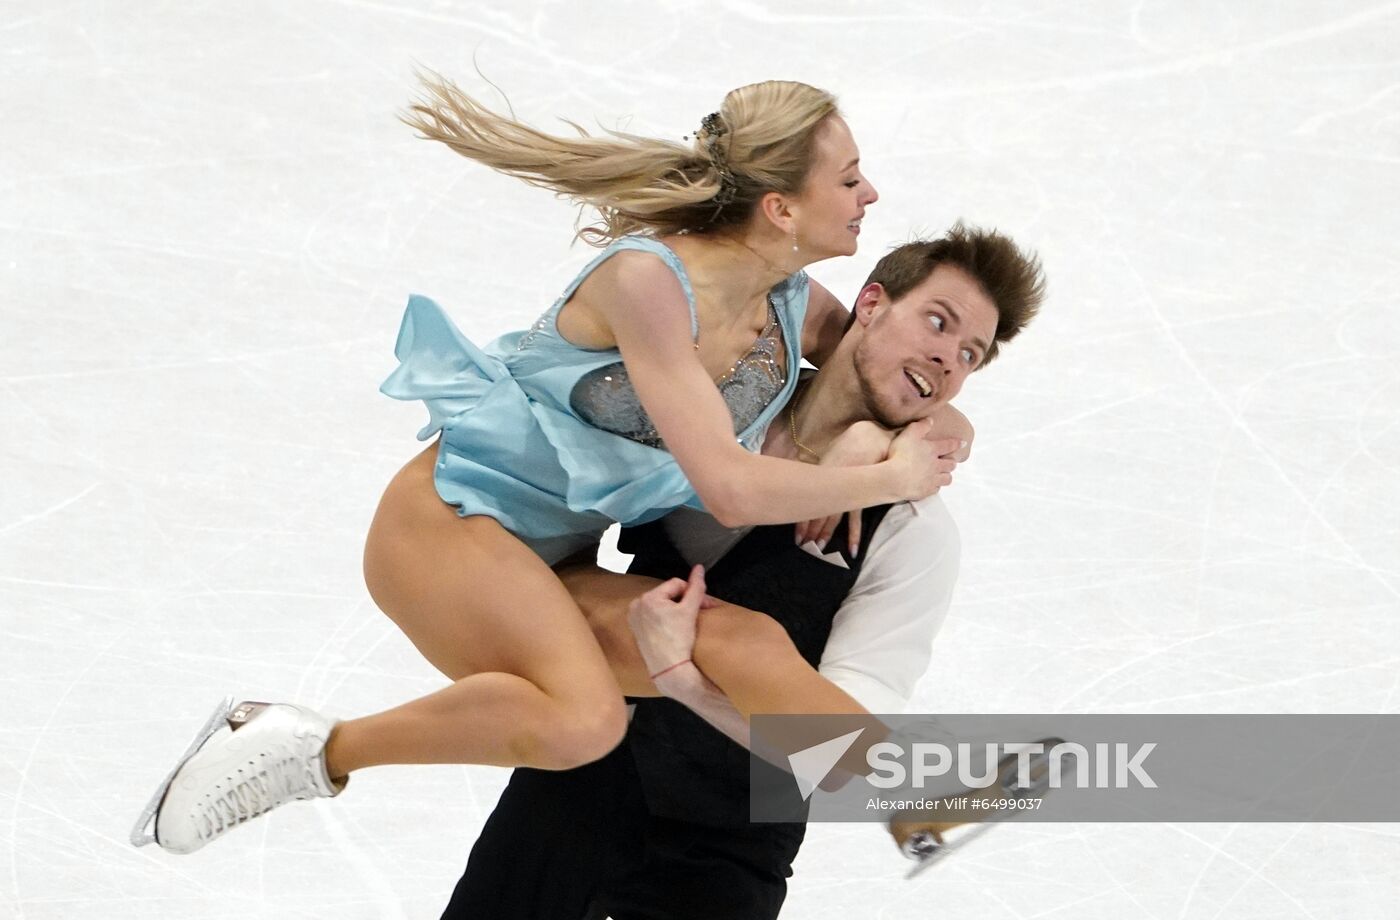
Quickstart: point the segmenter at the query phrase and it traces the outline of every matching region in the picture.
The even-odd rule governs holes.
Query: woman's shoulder
[[[807,295],[814,284],[805,270],[800,269],[779,283],[779,287],[792,294],[802,294]],[[826,290],[817,285],[820,290]]]
[[[806,318],[812,293],[812,282],[805,271],[799,270],[781,281],[771,289],[770,293],[775,306],[787,312],[794,318],[800,321]]]
[[[654,293],[658,283],[672,281],[678,277],[673,254],[664,245],[649,237],[624,237],[615,241],[604,254],[606,259],[598,263],[590,275],[594,288],[606,288],[610,294],[624,296],[630,293]]]
[[[618,323],[646,326],[652,333],[660,334],[676,324],[688,324],[691,341],[697,332],[696,306],[693,291],[683,268],[666,247],[651,237],[624,237],[615,241],[586,271],[569,293],[569,299],[577,305],[575,310],[594,317],[595,325],[607,329],[615,341]]]

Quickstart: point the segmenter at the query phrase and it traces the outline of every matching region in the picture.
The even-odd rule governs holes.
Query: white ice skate
[[[154,842],[168,852],[188,855],[238,825],[290,801],[335,796],[345,787],[346,779],[332,780],[326,772],[324,750],[335,722],[300,706],[245,701],[233,707],[231,696],[221,703],[142,812],[130,836],[135,847]]]
[[[917,863],[905,876],[912,879],[985,834],[1002,821],[1015,818],[1021,812],[1007,809],[977,809],[970,805],[954,811],[944,811],[940,821],[928,821],[928,811],[897,812],[889,820],[889,830],[904,855]],[[1049,791],[1049,760],[1047,752],[1064,739],[1047,738],[1039,740],[1043,752],[1029,756],[1029,787],[1018,786],[1017,754],[1012,753],[999,760],[996,781],[983,789],[963,790],[963,796],[984,801],[999,799],[1024,799],[1041,797]],[[960,833],[956,839],[945,841],[944,836],[949,830],[971,824],[976,825]]]

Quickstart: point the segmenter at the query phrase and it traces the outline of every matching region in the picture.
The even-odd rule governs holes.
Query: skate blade
[[[135,848],[158,842],[154,833],[154,823],[169,787],[180,770],[227,721],[232,713],[234,697],[225,697],[206,722],[177,763],[161,783],[159,787],[142,811],[131,831],[130,842]]]
[[[1048,758],[1045,753],[1030,756],[1031,785],[1027,788],[1016,786],[1016,755],[1003,758],[998,765],[999,785],[1005,795],[1015,798],[1042,797],[1049,791]],[[1000,813],[991,815],[972,829],[964,832],[953,842],[939,845],[937,849],[927,855],[909,857],[918,861],[906,874],[905,879],[912,879],[953,853],[985,834],[998,824],[1016,817],[1015,813]],[[1061,738],[1051,737],[1039,741],[1047,750],[1062,742]]]
[[[986,822],[961,833],[957,839],[949,843],[942,844],[930,854],[920,857],[914,857],[918,863],[905,874],[906,880],[914,878],[991,830],[996,822]]]

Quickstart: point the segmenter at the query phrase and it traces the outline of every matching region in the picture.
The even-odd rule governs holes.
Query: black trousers
[[[786,894],[786,880],[806,829],[803,824],[775,824],[722,828],[649,814],[629,749],[625,743],[602,760],[570,771],[516,770],[474,846],[465,871],[443,916],[443,920],[717,920],[768,920],[777,916]]]

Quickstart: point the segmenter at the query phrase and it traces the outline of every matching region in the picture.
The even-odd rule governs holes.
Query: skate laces
[[[209,841],[235,826],[267,812],[289,801],[316,797],[319,787],[314,773],[317,763],[316,759],[305,759],[282,747],[277,752],[264,752],[234,770],[226,779],[226,789],[220,794],[213,795],[203,803],[198,814],[197,830],[202,840]]]

